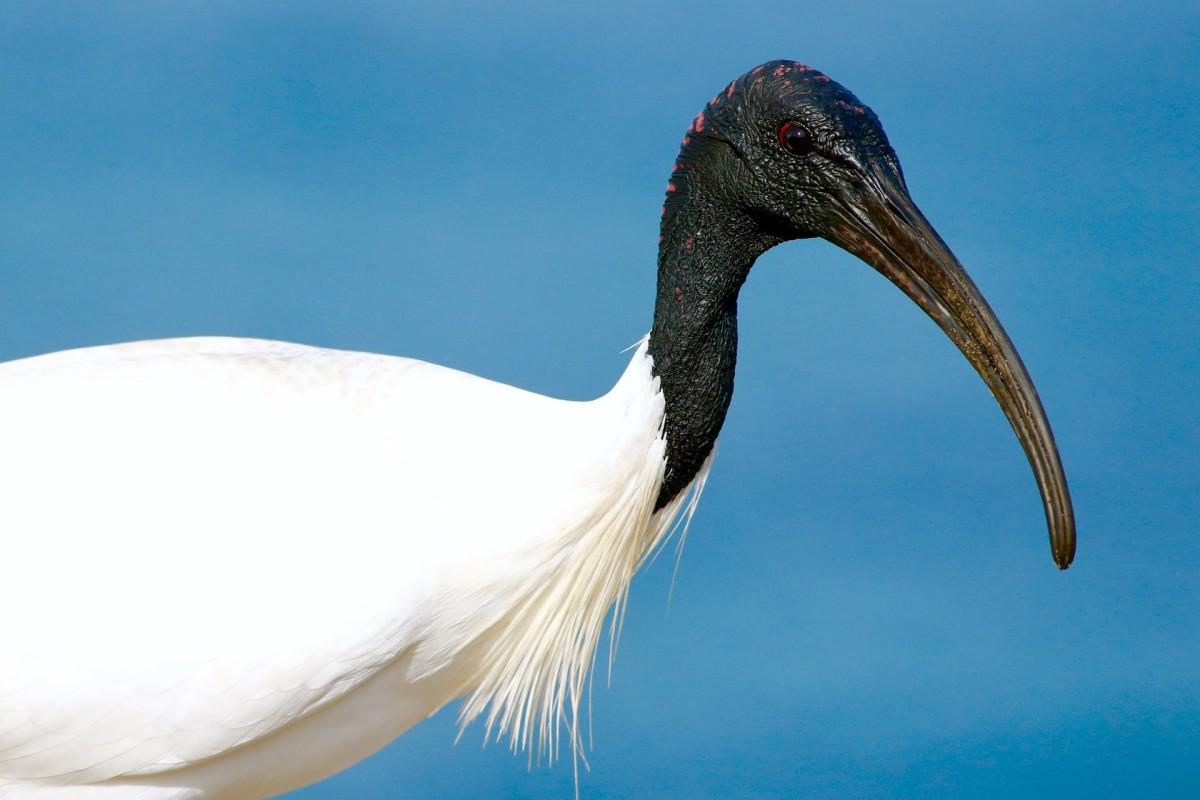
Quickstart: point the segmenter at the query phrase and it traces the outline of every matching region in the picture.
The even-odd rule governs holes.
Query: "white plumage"
[[[463,722],[484,714],[491,730],[521,745],[556,749],[560,724],[576,746],[578,698],[609,608],[621,602],[633,573],[688,501],[683,495],[653,514],[664,465],[663,401],[643,342],[613,390],[591,403],[556,400],[415,360],[255,340],[207,338],[148,342],[82,349],[0,365],[0,522],[5,554],[0,607],[6,609],[0,676],[0,797],[10,800],[172,800],[268,796],[320,779],[368,755],[454,698],[468,693]],[[708,468],[692,484],[693,503]]]

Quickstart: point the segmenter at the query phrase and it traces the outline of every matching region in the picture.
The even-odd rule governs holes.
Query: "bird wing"
[[[579,417],[590,404],[555,400],[418,361],[266,341],[204,338],[146,342],[70,351],[0,365],[0,703],[0,781],[64,777],[81,782],[174,769],[259,739],[354,688],[405,651],[421,650],[412,669],[429,672],[457,646],[447,587],[498,568],[528,536],[552,535],[593,479]]]

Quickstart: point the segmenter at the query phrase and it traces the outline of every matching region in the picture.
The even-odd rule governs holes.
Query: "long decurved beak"
[[[1054,437],[1035,388],[1017,352],[993,311],[957,259],[912,201],[900,175],[886,166],[868,170],[866,181],[841,195],[835,212],[838,221],[829,240],[863,260],[894,283],[939,325],[981,376],[1004,411],[1029,460],[1043,501],[1053,558],[1060,569],[1069,567],[1076,549],[1076,531],[1071,500]]]

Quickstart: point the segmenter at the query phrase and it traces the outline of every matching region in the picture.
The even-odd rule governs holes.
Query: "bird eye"
[[[813,149],[813,141],[810,132],[800,124],[786,121],[779,129],[779,138],[780,146],[786,151],[794,155],[803,155]]]

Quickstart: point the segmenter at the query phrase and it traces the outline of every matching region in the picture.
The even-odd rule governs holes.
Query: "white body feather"
[[[464,723],[484,712],[490,728],[519,745],[556,748],[561,724],[576,747],[578,698],[608,609],[622,600],[634,571],[682,509],[683,495],[659,513],[652,511],[664,470],[663,402],[643,343],[611,393],[589,403],[556,400],[419,361],[256,340],[183,339],[76,350],[0,365],[0,798],[7,800],[167,800],[266,797],[321,779],[375,751],[455,697],[468,695]],[[692,485],[696,498],[708,467]]]

